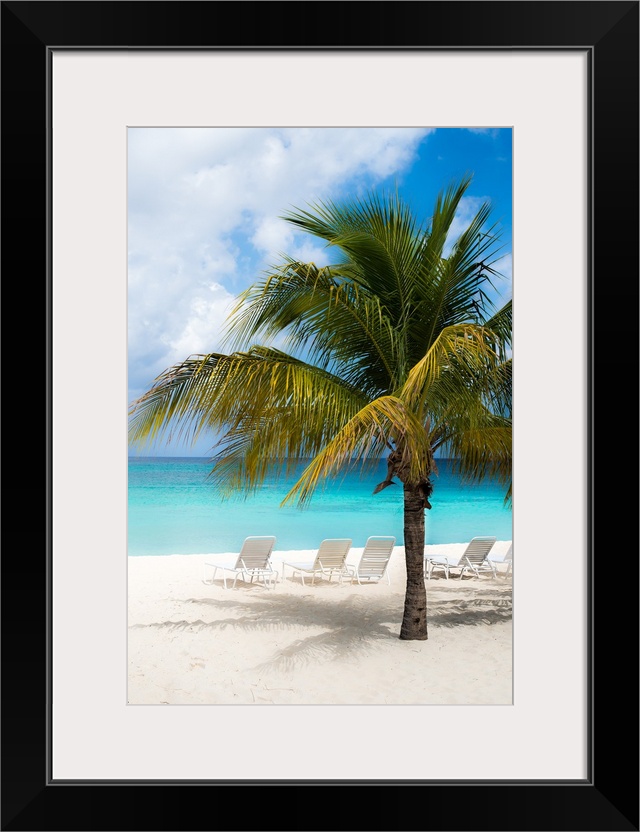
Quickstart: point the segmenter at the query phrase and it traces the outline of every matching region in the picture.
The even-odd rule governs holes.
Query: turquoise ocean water
[[[386,476],[386,464],[383,459],[376,469],[361,477],[359,470],[352,472],[317,490],[308,506],[303,509],[290,505],[281,509],[278,505],[295,480],[268,478],[257,494],[244,499],[236,496],[225,500],[207,478],[210,467],[207,458],[149,457],[131,457],[128,469],[128,554],[132,556],[237,552],[246,535],[276,535],[276,550],[316,549],[324,537],[350,537],[355,548],[364,546],[368,535],[395,535],[398,545],[403,545],[403,506],[401,485],[390,486],[377,495],[372,495],[373,487]],[[425,512],[425,544],[466,542],[477,535],[494,535],[499,540],[512,540],[512,511],[503,505],[504,487],[494,482],[471,486],[460,482],[446,460],[438,460],[439,476],[435,478],[431,510]]]

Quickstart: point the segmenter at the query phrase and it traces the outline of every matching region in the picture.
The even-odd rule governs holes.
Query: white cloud
[[[134,278],[130,281],[129,302],[129,338],[128,342],[130,399],[139,396],[163,370],[195,353],[207,353],[220,348],[220,334],[235,296],[218,283],[202,284],[196,289],[180,292],[184,283],[177,274],[175,280],[166,282],[166,290],[151,281],[141,285],[138,274],[134,271]]]
[[[319,267],[325,266],[331,262],[330,249],[326,246],[316,245],[308,239],[301,239],[298,244],[293,247],[291,251],[291,256],[304,263],[313,263]]]
[[[267,255],[281,252],[288,251],[292,245],[294,234],[292,227],[276,217],[268,216],[257,221],[257,226],[255,232],[250,239],[252,243],[258,251]]]
[[[234,298],[220,284],[213,284],[208,287],[211,296],[200,294],[191,298],[184,328],[169,343],[172,350],[177,353],[185,356],[195,353],[207,353],[212,351],[212,344],[217,347],[219,340],[219,333],[223,330],[224,323],[231,308]]]
[[[407,128],[133,128],[129,130],[128,165],[129,325],[129,378],[131,399],[140,393],[158,373],[192,353],[219,350],[222,326],[233,298],[284,252],[301,259],[328,262],[323,246],[296,231],[280,217],[290,209],[347,194],[365,181],[373,183],[402,170],[414,159],[418,143],[432,130]]]
[[[499,134],[499,128],[488,128],[484,127],[482,128],[467,128],[470,132],[479,135],[486,135],[492,138],[496,138]]]

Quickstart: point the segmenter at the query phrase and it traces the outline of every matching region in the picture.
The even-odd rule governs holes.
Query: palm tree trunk
[[[425,533],[424,500],[419,487],[404,483],[404,537],[407,580],[404,611],[399,639],[407,640],[424,640],[428,639],[427,628],[427,608],[426,589],[424,579],[424,547]]]

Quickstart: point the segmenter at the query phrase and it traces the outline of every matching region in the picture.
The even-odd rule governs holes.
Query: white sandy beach
[[[426,582],[429,638],[425,641],[403,641],[398,638],[402,617],[406,576],[403,547],[395,547],[389,566],[390,586],[385,580],[367,585],[321,581],[303,586],[299,576],[292,580],[290,569],[274,589],[238,580],[235,589],[224,587],[219,573],[215,583],[204,583],[203,562],[232,563],[238,554],[128,557],[128,703],[133,704],[301,704],[470,704],[503,705],[512,703],[512,578],[504,574],[507,565],[498,564],[499,575],[445,579],[441,572]],[[281,574],[283,561],[313,560],[315,551],[275,551],[271,560]],[[460,555],[466,543],[426,546],[425,553]],[[493,556],[504,554],[511,541],[496,541]],[[355,566],[363,549],[352,548],[346,562]]]

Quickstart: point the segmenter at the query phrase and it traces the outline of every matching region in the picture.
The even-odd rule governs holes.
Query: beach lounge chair
[[[292,578],[297,573],[301,575],[302,584],[305,585],[304,575],[312,575],[311,583],[314,584],[316,576],[327,577],[330,582],[334,574],[338,576],[340,584],[342,583],[343,577],[350,574],[345,562],[352,543],[352,539],[325,539],[321,543],[313,562],[283,562],[282,574],[284,579],[285,566],[292,570]]]
[[[278,573],[271,564],[271,556],[276,538],[272,536],[250,536],[245,539],[237,559],[233,564],[221,564],[207,561],[203,566],[205,583],[212,583],[219,569],[222,574],[224,588],[227,589],[227,583],[226,572],[234,575],[232,588],[235,588],[237,579],[241,577],[245,581],[253,582],[254,578],[262,581],[266,588],[274,588],[278,578]],[[211,579],[207,581],[207,571],[209,567],[213,569]]]
[[[496,574],[495,562],[491,561],[488,557],[490,551],[496,541],[496,537],[480,536],[472,539],[458,560],[447,556],[429,556],[425,558],[425,572],[427,579],[431,580],[431,575],[434,570],[442,569],[448,580],[451,569],[460,569],[459,577],[461,580],[466,571],[470,571],[478,578],[481,572],[491,572],[494,578]]]
[[[370,581],[378,581],[385,577],[390,586],[390,580],[387,569],[396,538],[391,536],[370,536],[366,543],[359,562],[356,566],[346,566],[351,576],[351,583],[356,579],[360,585],[364,580]]]
[[[507,566],[506,570],[501,570],[501,574],[502,574],[506,577],[512,572],[513,552],[513,544],[511,543],[508,548],[505,554],[501,557],[497,555],[489,556],[490,560],[497,564],[506,562]]]

